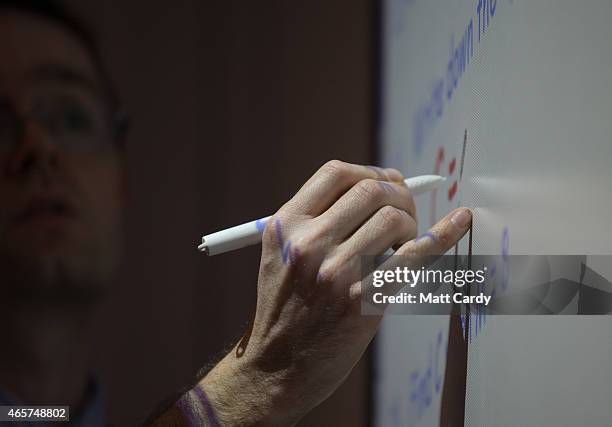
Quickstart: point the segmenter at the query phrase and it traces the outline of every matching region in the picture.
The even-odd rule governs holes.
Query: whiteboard
[[[451,1],[385,0],[382,14],[381,115],[379,146],[383,166],[397,167],[407,176],[436,173],[448,176],[447,185],[434,193],[416,197],[420,234],[454,207],[461,204],[474,209],[473,254],[585,254],[589,268],[611,281],[612,271],[612,179],[612,2],[605,0],[572,1],[568,0],[455,0]],[[481,329],[469,339],[465,413],[466,426],[598,426],[611,424],[612,348],[612,316],[489,316]],[[381,426],[439,426],[449,324],[447,316],[386,316],[376,339],[374,407],[374,424]],[[462,178],[458,180],[464,138],[466,147]],[[463,241],[460,252],[467,250]]]

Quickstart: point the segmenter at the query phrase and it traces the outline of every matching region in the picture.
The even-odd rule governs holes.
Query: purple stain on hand
[[[381,188],[387,193],[394,193],[395,191],[394,186],[386,182],[379,181],[378,183]]]
[[[280,220],[277,219],[275,222],[275,227],[277,242],[281,251],[282,258],[284,265],[292,261],[291,254],[291,242],[289,241],[285,244],[284,240],[282,236],[282,230]],[[296,251],[296,256],[299,255],[299,251]]]
[[[198,422],[195,411],[193,409],[189,401],[189,393],[184,394],[176,403],[176,405],[179,409],[182,414],[190,427],[196,427],[198,424]]]
[[[200,401],[205,410],[210,427],[220,427],[220,425],[215,414],[211,404],[204,391],[199,385],[196,385],[193,390]]]
[[[282,231],[280,220],[277,219],[275,222],[275,229],[277,241],[278,245],[282,248],[283,244]]]
[[[287,242],[287,243],[282,249],[282,255],[283,263],[285,263],[286,264],[291,262],[291,242]]]
[[[438,239],[437,238],[431,231],[429,231],[420,236],[415,239],[415,242],[418,242],[426,238],[429,238],[435,242],[437,242]]]
[[[220,427],[220,426],[211,404],[203,389],[198,385],[197,385],[182,396],[176,403],[177,406],[190,427],[202,426],[201,411],[200,406],[204,409],[208,423],[206,424],[212,427]],[[197,404],[199,400],[200,405]]]
[[[258,219],[255,223],[255,225],[258,231],[263,232],[264,228],[265,229],[268,219],[266,218],[261,218],[263,219]]]

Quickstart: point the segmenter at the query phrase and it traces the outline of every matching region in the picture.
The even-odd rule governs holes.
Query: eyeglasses
[[[47,132],[53,143],[68,150],[93,150],[104,147],[121,140],[127,130],[128,120],[125,114],[118,112],[113,112],[103,103],[93,98],[68,92],[56,92],[35,97],[27,114],[19,114],[10,100],[6,99],[0,99],[0,152],[9,150],[23,139],[27,122],[33,122]]]

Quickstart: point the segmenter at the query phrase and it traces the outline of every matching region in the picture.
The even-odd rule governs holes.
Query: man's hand
[[[403,177],[398,171],[331,161],[318,170],[288,203],[284,205],[267,223],[263,237],[263,245],[259,276],[257,310],[250,334],[199,383],[208,398],[215,415],[222,425],[291,425],[324,400],[342,383],[364,352],[376,331],[382,317],[360,315],[361,275],[361,256],[383,254],[388,248],[395,247],[398,254],[443,254],[457,242],[469,229],[471,217],[469,210],[461,208],[452,212],[432,228],[424,238],[415,240],[417,228],[413,198],[403,183]]]

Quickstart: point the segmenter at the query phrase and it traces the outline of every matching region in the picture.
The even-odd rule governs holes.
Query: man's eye
[[[77,106],[71,106],[73,107],[68,107],[63,110],[60,117],[61,123],[57,123],[60,125],[62,132],[73,133],[87,133],[92,131],[93,125],[93,120],[90,114],[84,108]]]

